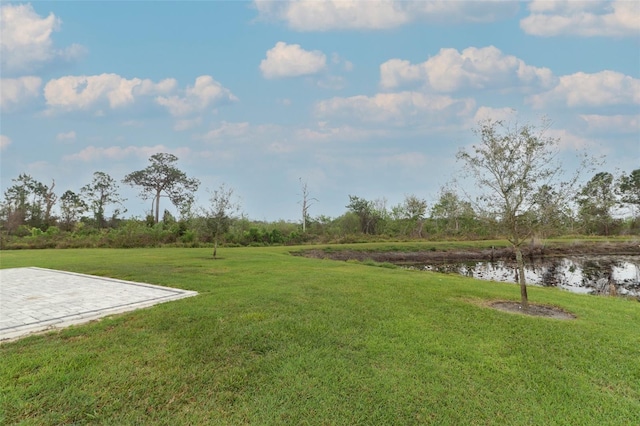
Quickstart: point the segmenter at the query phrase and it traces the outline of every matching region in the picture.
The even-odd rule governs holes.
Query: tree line
[[[406,195],[402,203],[390,207],[384,198],[370,200],[354,195],[348,195],[344,214],[335,218],[319,215],[313,218],[308,210],[319,200],[312,197],[306,183],[302,181],[301,219],[299,223],[253,221],[243,215],[232,188],[221,185],[201,207],[196,206],[195,193],[201,184],[197,179],[189,177],[177,167],[178,158],[172,154],[160,153],[150,156],[148,168],[128,173],[120,182],[104,172],[94,172],[92,180],[77,191],[66,190],[58,197],[54,180],[48,185],[27,174],[20,174],[5,191],[0,206],[0,233],[2,248],[23,247],[42,247],[143,246],[165,244],[189,245],[212,244],[217,248],[219,243],[243,245],[296,244],[307,242],[348,242],[374,239],[509,238],[518,247],[524,239],[535,236],[543,238],[569,234],[610,235],[640,233],[640,168],[617,176],[607,172],[596,172],[591,179],[579,186],[574,182],[552,182],[562,169],[552,164],[554,140],[545,139],[543,132],[530,125],[510,128],[504,123],[490,120],[480,124],[476,132],[480,141],[472,150],[460,151],[458,157],[477,186],[486,190],[474,199],[453,183],[442,188],[432,206],[416,195]],[[152,201],[146,218],[125,218],[124,200],[119,193],[120,183],[138,188],[142,199]],[[166,209],[161,217],[161,201],[168,198],[180,214],[176,218]]]

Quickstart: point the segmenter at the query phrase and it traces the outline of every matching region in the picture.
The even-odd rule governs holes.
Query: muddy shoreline
[[[512,248],[499,247],[474,250],[451,250],[441,251],[430,249],[422,251],[384,251],[343,249],[332,247],[331,249],[314,249],[304,250],[295,254],[307,257],[345,261],[349,260],[387,262],[395,264],[408,264],[476,261],[515,260],[515,255]],[[590,255],[640,255],[640,242],[611,242],[597,243],[589,242],[587,243],[577,243],[557,244],[545,246],[522,246],[523,256],[530,258],[539,258]]]

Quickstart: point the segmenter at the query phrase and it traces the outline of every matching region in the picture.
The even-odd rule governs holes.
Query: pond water
[[[577,293],[604,295],[614,295],[640,297],[640,256],[578,256],[562,258],[543,258],[526,262],[525,269],[525,276],[527,284],[562,288]],[[439,272],[459,274],[485,280],[517,283],[517,269],[514,261],[447,263],[415,266],[420,269]]]

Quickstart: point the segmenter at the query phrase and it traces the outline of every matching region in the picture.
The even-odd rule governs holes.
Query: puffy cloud
[[[203,75],[196,78],[194,86],[189,86],[184,92],[184,96],[159,96],[155,99],[158,104],[167,108],[171,115],[178,117],[201,112],[207,108],[217,106],[238,100],[236,96],[232,94],[230,90],[224,87],[212,77],[207,75]]]
[[[74,131],[70,131],[65,133],[60,133],[56,136],[56,140],[61,141],[72,141],[76,139],[76,132]]]
[[[607,70],[592,74],[581,72],[560,77],[557,85],[552,90],[528,97],[528,101],[535,108],[542,108],[550,104],[563,104],[570,107],[580,107],[584,106],[593,107],[616,105],[640,104],[640,80],[614,71]]]
[[[31,99],[39,96],[39,91],[42,81],[39,77],[29,76],[24,77],[0,79],[0,84],[2,95],[0,98],[0,106],[3,111],[7,111],[23,105]]]
[[[447,116],[468,116],[475,107],[474,99],[455,99],[448,96],[431,95],[419,92],[404,91],[397,93],[383,93],[370,97],[361,95],[345,98],[337,97],[327,100],[318,102],[315,107],[315,112],[319,117],[353,118],[363,122],[374,123],[385,123],[399,125],[404,125],[410,122],[421,122],[439,120]]]
[[[504,89],[533,86],[549,87],[555,80],[551,70],[528,65],[520,59],[511,55],[506,55],[494,46],[482,47],[484,48],[468,47],[461,52],[451,48],[443,48],[433,57],[422,63],[414,65],[405,60],[392,59],[380,65],[380,85],[387,90],[410,84],[421,83],[428,89],[440,92],[450,92],[468,88],[475,89]]]
[[[153,83],[151,80],[147,79],[141,80],[139,86],[136,87],[137,92],[141,95],[155,95],[166,94],[171,92],[175,90],[177,86],[177,80],[170,78],[161,81],[157,83]]]
[[[326,66],[326,55],[319,51],[309,51],[302,49],[300,45],[296,44],[290,44],[280,41],[273,48],[268,50],[266,54],[266,59],[262,60],[259,67],[264,77],[268,79],[300,76],[314,74],[323,70]]]
[[[574,35],[581,36],[624,36],[637,37],[640,27],[640,3],[636,1],[623,0],[609,1],[583,1],[557,0],[553,1],[543,0],[535,0],[529,4],[530,16],[521,20],[520,26],[528,34],[540,36]]]
[[[75,161],[88,162],[106,160],[123,160],[130,157],[143,158],[145,159],[154,154],[164,152],[173,154],[179,157],[183,157],[188,156],[192,151],[188,148],[184,148],[172,149],[168,148],[163,145],[157,145],[155,146],[131,146],[123,147],[119,146],[103,147],[88,146],[77,153],[66,156],[63,158],[68,161]]]
[[[172,79],[164,80],[156,84],[147,79],[143,80],[138,78],[127,79],[116,74],[102,74],[91,76],[67,76],[51,80],[45,85],[44,93],[47,104],[50,108],[65,110],[85,110],[106,104],[113,109],[124,107],[134,103],[138,96],[146,96],[169,92],[176,86],[176,81]]]
[[[11,73],[34,69],[43,64],[58,58],[65,60],[72,60],[85,53],[86,49],[77,43],[65,49],[55,50],[51,37],[52,32],[60,30],[61,21],[52,12],[45,18],[39,16],[30,4],[15,5],[7,4],[0,7],[0,54],[2,67]]]
[[[469,2],[430,0],[372,0],[368,1],[352,0],[328,0],[324,1],[306,0],[287,0],[283,1],[254,1],[255,6],[261,19],[286,22],[289,27],[298,31],[322,31],[346,29],[361,30],[379,30],[397,27],[415,21],[438,22],[489,22],[511,15],[517,11],[518,5],[514,2],[475,1]]]
[[[8,136],[0,134],[0,151],[2,151],[6,149],[12,142],[10,138]]]

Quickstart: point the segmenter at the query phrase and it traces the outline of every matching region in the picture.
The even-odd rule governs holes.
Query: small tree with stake
[[[532,237],[540,218],[536,217],[539,188],[554,188],[555,201],[558,206],[570,200],[568,192],[576,183],[578,175],[566,182],[559,181],[564,172],[558,158],[559,140],[546,135],[546,131],[549,127],[549,122],[544,119],[540,128],[528,124],[522,125],[490,120],[481,121],[474,133],[479,137],[480,142],[469,150],[463,149],[458,152],[457,158],[462,161],[469,176],[475,179],[480,195],[475,199],[477,208],[487,217],[498,218],[502,231],[515,250],[521,296],[521,306],[523,310],[528,310],[528,300],[523,257],[521,247],[525,240]]]
[[[214,243],[213,258],[217,259],[217,250],[220,239],[229,228],[231,222],[235,214],[239,213],[240,207],[240,203],[233,198],[234,192],[232,188],[227,188],[225,184],[221,184],[218,189],[214,190],[211,194],[209,207],[203,208],[203,215],[205,222],[206,231],[212,236]]]

